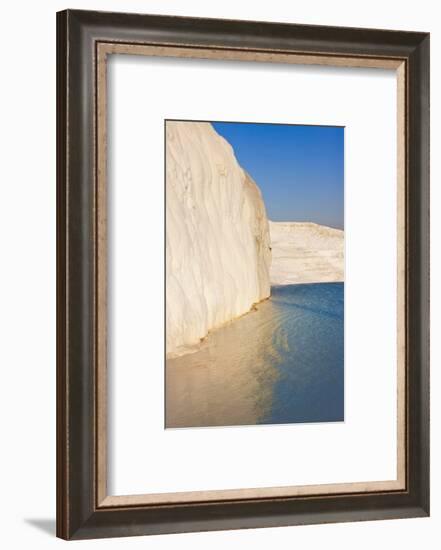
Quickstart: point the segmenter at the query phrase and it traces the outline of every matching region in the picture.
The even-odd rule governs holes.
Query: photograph
[[[255,122],[165,120],[165,428],[197,428],[335,422],[344,422],[344,274],[345,270],[344,197],[344,167],[345,127]]]

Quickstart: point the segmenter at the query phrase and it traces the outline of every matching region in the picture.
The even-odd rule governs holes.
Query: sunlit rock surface
[[[271,285],[282,285],[302,283],[344,282],[344,231],[312,223],[284,222],[275,222],[269,221],[272,251],[272,262],[270,272]]]
[[[166,126],[166,353],[170,357],[184,353],[206,336],[208,332],[248,312],[254,304],[268,297],[270,293],[269,273],[271,256],[268,222],[260,190],[237,162],[232,148],[214,129],[210,123],[180,122],[167,121]]]

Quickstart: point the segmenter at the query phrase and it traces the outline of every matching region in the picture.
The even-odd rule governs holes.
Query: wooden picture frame
[[[66,10],[57,14],[57,537],[75,539],[381,519],[420,517],[429,515],[429,34],[423,33],[143,15]],[[398,75],[399,165],[400,192],[399,241],[399,344],[403,368],[399,380],[399,473],[397,481],[251,491],[241,490],[223,495],[197,493],[160,499],[158,495],[127,497],[108,496],[106,488],[106,194],[106,58],[111,53],[260,61],[395,69]]]

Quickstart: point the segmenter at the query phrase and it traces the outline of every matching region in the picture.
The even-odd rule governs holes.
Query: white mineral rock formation
[[[270,273],[271,285],[281,285],[301,283],[328,282],[338,282],[344,280],[344,231],[312,223],[284,222],[275,222],[269,221],[272,251],[272,261]]]
[[[249,311],[252,305],[270,296],[269,271],[271,260],[268,220],[259,188],[238,164],[231,146],[214,129],[209,123],[167,121],[166,127],[166,356],[179,355],[198,342],[211,330]]]

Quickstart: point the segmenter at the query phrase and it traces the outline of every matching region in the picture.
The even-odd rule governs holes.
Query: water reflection
[[[255,310],[225,326],[210,333],[197,352],[168,360],[166,366],[166,427],[190,427],[337,421],[344,419],[344,283],[273,286],[271,298],[259,304]]]

